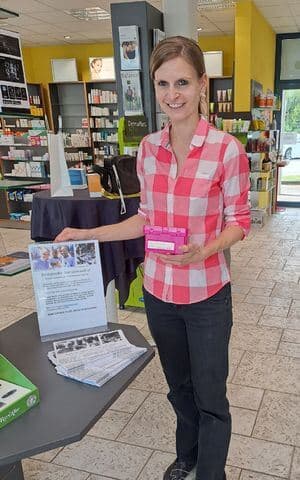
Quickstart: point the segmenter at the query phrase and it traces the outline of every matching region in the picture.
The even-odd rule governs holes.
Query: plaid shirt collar
[[[168,149],[170,145],[170,130],[171,124],[169,121],[162,130],[150,135],[148,139],[149,143]],[[201,147],[203,144],[208,134],[209,127],[209,123],[202,117],[200,117],[197,127],[192,139],[191,143],[191,147]]]

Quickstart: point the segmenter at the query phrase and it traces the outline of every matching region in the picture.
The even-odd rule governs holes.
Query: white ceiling
[[[17,31],[21,34],[23,45],[30,46],[88,43],[96,43],[104,41],[111,41],[112,37],[110,20],[98,21],[89,21],[79,20],[67,14],[64,10],[97,6],[110,12],[110,4],[131,1],[129,0],[0,0],[0,7],[19,13],[19,17],[0,21],[0,28]],[[300,32],[300,0],[253,0],[257,7],[270,24],[276,33],[289,33]],[[197,12],[198,20],[198,26],[202,27],[201,36],[224,35],[230,35],[234,33],[234,9]],[[156,7],[162,11],[162,0],[147,0]],[[70,35],[71,39],[65,40],[64,35]]]

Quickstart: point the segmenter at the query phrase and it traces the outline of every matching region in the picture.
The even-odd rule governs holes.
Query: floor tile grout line
[[[292,455],[291,462],[289,472],[288,478],[290,479],[291,477],[293,466],[294,461],[296,453],[296,447],[295,445]]]
[[[296,396],[300,395],[297,393],[284,390],[285,391],[279,390],[275,390],[272,388],[266,388],[267,391],[271,391],[279,393],[294,395],[298,395]],[[229,382],[235,384],[233,385],[249,387],[254,388],[254,386],[252,385],[245,384],[233,382],[232,380]],[[295,357],[286,356],[286,358],[290,358],[295,359]],[[264,387],[256,387],[259,388],[264,389]]]
[[[261,407],[262,407],[264,396],[265,398],[266,392],[268,390],[264,389],[263,394],[261,398],[259,406],[257,410],[257,415],[256,415],[254,423],[252,429],[250,437],[253,438],[254,438],[253,435],[257,422]]]
[[[151,458],[153,458],[155,451],[156,450],[153,450],[150,456],[143,467],[140,470],[137,476],[136,475],[136,480],[139,480],[139,478],[142,473],[146,467],[149,462],[150,462]]]
[[[270,476],[269,473],[262,472],[257,470],[250,470],[246,468],[242,468],[241,471],[239,479],[240,480],[241,478],[242,473],[245,472],[258,473],[256,474],[267,476],[267,477]],[[271,475],[271,478],[275,480],[289,480],[289,477],[280,477],[276,475]]]
[[[274,354],[278,355],[278,353],[280,346],[284,333],[284,329],[285,330],[283,327],[282,332],[277,346],[276,353]]]
[[[122,433],[128,425],[133,419],[135,416],[139,411],[144,404],[146,400],[147,399],[148,399],[152,392],[149,392],[148,394],[142,402],[137,409],[131,416],[131,417],[126,424],[118,434],[116,438],[117,441],[118,439]]]
[[[85,473],[89,476],[92,475],[97,475],[97,474],[80,469],[72,466],[72,467],[57,463],[49,462],[45,460],[33,458],[34,457],[28,457],[30,458],[26,458],[22,459],[22,461],[27,460],[36,462],[40,462],[47,465],[52,465],[56,466],[61,467],[72,470]],[[116,478],[116,480],[121,480],[117,478]],[[65,447],[63,447],[62,451]],[[86,480],[88,480],[88,477],[87,478]]]
[[[175,448],[174,451],[169,450],[157,449],[158,448],[153,449],[143,445],[139,445],[130,441],[130,443],[127,439],[126,442],[119,439],[114,440],[110,440],[102,437],[96,437],[87,433],[86,437],[87,436],[97,440],[103,440],[117,443],[121,445],[126,445],[136,447],[147,450],[153,451],[157,451],[163,453],[175,454],[176,456]],[[248,437],[246,436],[246,438],[250,438]]]

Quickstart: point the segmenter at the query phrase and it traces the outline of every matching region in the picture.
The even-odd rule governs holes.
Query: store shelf
[[[23,176],[19,176],[11,175],[6,173],[5,175],[4,173],[4,179],[22,180],[34,181],[35,180],[39,181],[42,183],[50,179],[48,178],[50,177],[35,177]]]

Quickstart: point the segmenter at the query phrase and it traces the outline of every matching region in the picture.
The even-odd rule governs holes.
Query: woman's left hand
[[[168,264],[181,265],[187,265],[193,263],[198,263],[206,259],[207,257],[205,250],[205,247],[200,246],[195,244],[188,244],[181,247],[182,254],[178,254],[174,255],[172,254],[168,255],[160,254],[158,257],[163,261]]]

